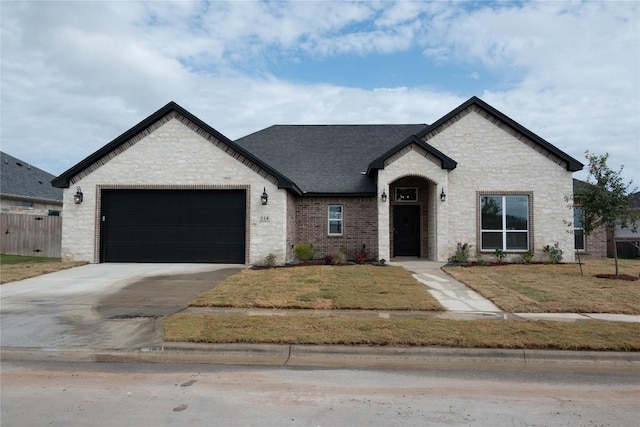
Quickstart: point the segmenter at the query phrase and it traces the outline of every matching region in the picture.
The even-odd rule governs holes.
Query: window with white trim
[[[581,209],[576,207],[574,210],[574,220],[573,224],[574,228],[574,244],[575,250],[580,251],[585,251],[585,235],[583,225],[584,211]]]
[[[328,205],[328,235],[343,235],[343,205]]]
[[[529,217],[530,201],[528,195],[486,195],[480,197],[481,211],[480,225],[481,229],[481,251],[492,251],[496,250],[524,252],[529,250]]]

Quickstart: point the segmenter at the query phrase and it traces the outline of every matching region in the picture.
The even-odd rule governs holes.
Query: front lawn
[[[62,262],[60,258],[53,258],[26,256],[8,255],[2,254],[0,257],[0,283],[4,283],[16,281],[37,276],[86,264],[86,262]]]
[[[313,318],[298,316],[226,316],[175,314],[164,321],[165,341],[174,342],[312,344],[384,345],[403,346],[435,346],[469,348],[548,349],[610,351],[640,351],[640,325],[633,323],[591,321],[568,322],[501,320],[479,320],[467,321],[429,318],[425,319],[333,318]]]
[[[418,310],[439,311],[444,309],[427,291],[425,287],[414,279],[411,274],[401,267],[391,266],[384,267],[369,265],[335,266],[319,265],[311,266],[257,270],[244,270],[230,277],[213,289],[203,294],[191,303],[192,306],[281,308],[294,309],[357,309],[380,310]]]
[[[452,276],[491,300],[503,310],[510,313],[526,312],[537,313],[550,312],[640,314],[640,281],[627,281],[596,278],[595,274],[610,274],[615,273],[613,259],[590,259],[583,262],[584,275],[580,274],[579,264],[538,265],[522,265],[514,264],[499,266],[445,267],[445,271]],[[637,277],[640,273],[640,260],[619,260],[620,273]]]
[[[574,322],[504,320],[455,320],[432,318],[385,318],[282,316],[245,316],[178,313],[164,320],[164,341],[185,342],[233,343],[328,344],[415,346],[437,346],[471,348],[546,349],[613,351],[640,351],[640,324],[589,320]],[[196,306],[328,309],[413,310],[442,310],[421,285],[400,267],[350,266],[346,267],[313,266],[262,270],[243,270],[195,300],[191,305]],[[582,278],[577,265],[524,265],[447,269],[473,283],[487,283],[476,287],[494,292],[494,301],[521,300],[521,312],[541,311],[539,304],[551,305],[554,300],[564,299],[564,307],[573,307],[572,311],[593,312],[592,306],[609,307],[617,313],[638,312],[638,282],[609,281],[591,278],[589,274],[602,273],[605,266],[589,260],[596,272],[587,267]],[[639,262],[623,262],[626,274],[639,266]],[[584,298],[590,301],[590,306],[585,305]],[[562,287],[562,291],[553,288]]]

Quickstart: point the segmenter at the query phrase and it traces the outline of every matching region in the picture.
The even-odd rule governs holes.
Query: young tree
[[[615,276],[619,276],[617,249],[615,242],[615,233],[617,227],[629,228],[636,233],[638,225],[638,218],[631,209],[630,196],[631,181],[626,185],[621,176],[623,165],[617,172],[607,167],[608,153],[600,156],[594,155],[586,151],[585,155],[589,163],[587,185],[578,190],[574,196],[574,202],[582,209],[584,214],[582,224],[585,235],[589,235],[595,228],[604,227],[613,240],[613,251],[615,263]]]

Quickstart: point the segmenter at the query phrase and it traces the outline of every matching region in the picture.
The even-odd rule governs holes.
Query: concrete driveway
[[[7,284],[0,286],[0,346],[5,347],[24,347],[52,349],[85,347],[90,348],[135,348],[162,343],[162,317],[185,309],[191,300],[245,266],[240,265],[208,264],[110,264],[92,264]]]

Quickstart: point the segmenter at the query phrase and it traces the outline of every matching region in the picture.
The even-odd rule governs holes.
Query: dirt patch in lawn
[[[613,280],[595,277],[596,275],[614,271],[613,259],[596,259],[584,261],[582,275],[578,264],[534,265],[505,265],[498,267],[485,266],[467,267],[446,267],[444,271],[491,300],[503,310],[510,313],[525,312],[539,313],[544,312],[599,313],[640,314],[640,281]],[[637,276],[640,271],[640,261],[632,260],[619,260],[620,273],[631,276]]]
[[[203,294],[191,302],[191,306],[280,308],[297,309],[358,309],[381,310],[424,310],[439,311],[443,309],[440,305],[427,291],[425,287],[414,279],[411,274],[401,267],[381,267],[369,265],[332,266],[322,265],[294,268],[280,268],[257,270],[244,270],[221,283],[214,289]]]

